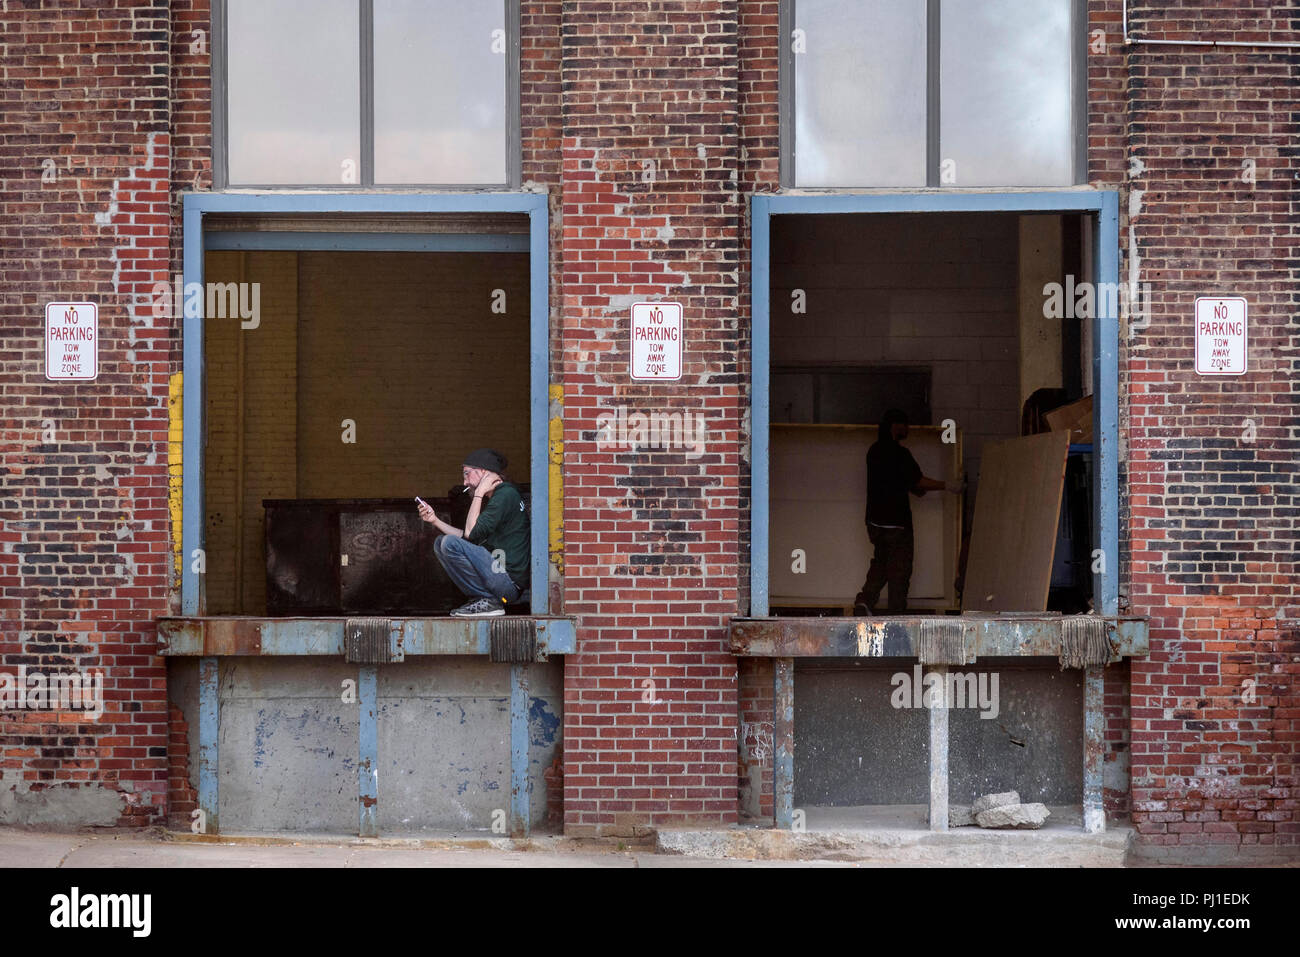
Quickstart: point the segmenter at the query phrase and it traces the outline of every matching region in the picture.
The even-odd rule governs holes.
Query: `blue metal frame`
[[[345,616],[313,618],[261,618],[234,616],[205,617],[163,617],[156,619],[160,655],[171,657],[240,656],[342,656],[345,652]],[[456,655],[489,655],[492,619],[432,618],[390,618],[390,645],[396,660],[427,656]],[[577,651],[574,618],[534,616],[531,621],[537,639],[538,661]]]
[[[530,433],[532,501],[531,613],[546,614],[549,589],[547,583],[549,495],[548,491],[549,284],[548,251],[549,233],[547,195],[528,193],[422,193],[240,192],[183,194],[183,281],[203,283],[203,216],[214,213],[243,214],[317,213],[323,214],[446,213],[517,213],[529,215],[527,246],[530,258]],[[203,440],[205,427],[203,329],[201,317],[185,316],[183,329],[184,395],[182,543],[184,555],[182,579],[182,614],[200,615],[200,579],[193,569],[195,551],[204,547]],[[344,242],[347,234],[326,235],[324,242]],[[305,235],[297,248],[310,248],[311,239]],[[366,246],[331,245],[327,248],[375,248]]]
[[[777,215],[934,212],[1092,213],[1098,218],[1095,239],[1096,282],[1118,290],[1119,276],[1118,192],[1071,189],[1038,191],[848,193],[755,195],[751,207],[752,386],[751,391],[751,617],[766,617],[769,607],[769,504],[770,236],[770,217]],[[1094,501],[1094,534],[1105,558],[1102,573],[1094,575],[1094,604],[1099,614],[1118,614],[1119,549],[1118,502],[1118,316],[1114,313],[1115,297],[1097,296],[1098,314],[1094,321],[1094,425],[1097,485]]]
[[[358,832],[360,837],[378,837],[378,801],[378,667],[374,665],[363,665],[358,668],[357,691],[359,709],[358,752],[358,805],[359,817]]]
[[[502,252],[525,253],[529,252],[529,236],[522,234],[473,234],[367,233],[252,231],[219,231],[206,234],[205,245],[206,250],[293,250],[464,252]]]
[[[510,748],[511,752],[509,830],[511,836],[526,836],[530,829],[530,814],[531,780],[529,775],[530,739],[529,729],[530,677],[527,663],[518,662],[510,664]]]

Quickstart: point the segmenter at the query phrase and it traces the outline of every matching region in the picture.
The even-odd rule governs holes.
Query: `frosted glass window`
[[[940,140],[941,165],[951,159],[944,185],[969,186],[1059,186],[1073,183],[1072,157],[1071,30],[1072,0],[946,0],[941,5]]]
[[[934,21],[929,22],[927,0],[793,0],[793,30],[785,62],[793,82],[793,144],[786,144],[796,187],[1025,187],[1073,185],[1075,178],[1075,8],[1079,0],[939,0]]]
[[[359,181],[361,159],[359,9],[356,0],[229,0],[227,5],[228,175],[230,184],[342,184]]]
[[[925,186],[926,180],[926,6],[924,0],[866,0],[847,4],[838,0],[799,0],[795,8],[796,34],[791,38],[795,84],[795,173],[797,186]]]
[[[504,2],[466,3],[462,0],[374,0],[374,120],[375,182],[441,184],[505,183],[507,179],[507,56]]]

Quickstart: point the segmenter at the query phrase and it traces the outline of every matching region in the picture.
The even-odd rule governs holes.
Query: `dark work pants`
[[[874,550],[865,582],[855,600],[855,604],[863,604],[874,612],[882,588],[888,585],[888,610],[892,613],[900,613],[906,610],[908,593],[913,563],[913,530],[909,528],[886,528],[867,523],[868,534]]]

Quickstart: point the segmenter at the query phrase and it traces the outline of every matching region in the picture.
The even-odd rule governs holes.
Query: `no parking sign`
[[[632,305],[632,313],[630,374],[633,380],[677,380],[681,378],[682,343],[682,305],[675,302],[639,302]]]
[[[88,302],[51,302],[46,305],[45,326],[46,378],[50,380],[94,380],[97,375],[97,304]]]
[[[1195,300],[1196,352],[1196,371],[1203,375],[1243,375],[1247,367],[1247,301],[1240,297],[1219,298],[1203,297]]]

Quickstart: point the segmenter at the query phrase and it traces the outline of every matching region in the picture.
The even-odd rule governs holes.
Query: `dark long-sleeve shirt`
[[[909,450],[898,443],[881,440],[874,443],[867,453],[867,496],[866,523],[882,526],[912,527],[912,516],[908,495],[918,484],[923,476],[922,471]]]

